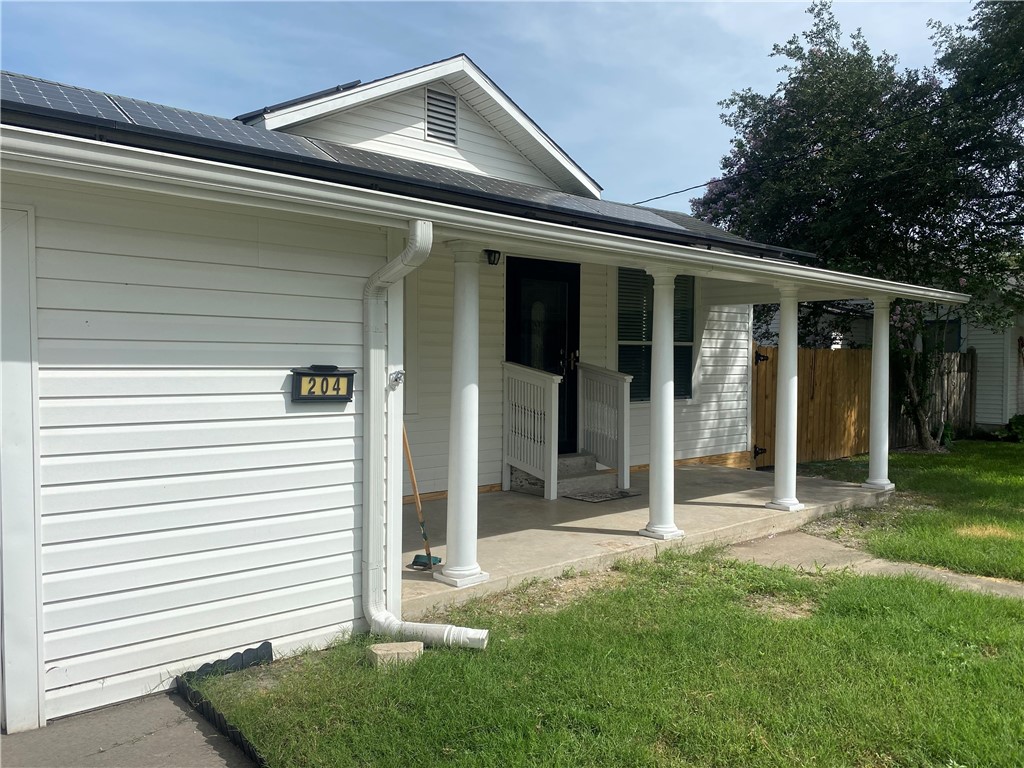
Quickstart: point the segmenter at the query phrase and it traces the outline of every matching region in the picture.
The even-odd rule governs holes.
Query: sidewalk
[[[252,768],[252,763],[232,744],[175,694],[157,694],[148,697],[54,721],[45,728],[0,737],[0,764],[5,768],[222,768]]]
[[[847,547],[839,543],[800,532],[791,532],[734,545],[726,549],[726,555],[737,560],[750,561],[766,566],[787,566],[808,571],[849,569],[853,573],[864,575],[894,575],[910,574],[921,578],[946,584],[953,588],[1011,598],[1024,599],[1024,583],[1001,579],[961,574],[940,568],[910,563],[902,563],[879,559],[865,552]]]

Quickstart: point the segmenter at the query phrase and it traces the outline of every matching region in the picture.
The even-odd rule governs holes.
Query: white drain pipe
[[[422,220],[411,220],[406,248],[368,279],[364,289],[364,386],[362,564],[362,599],[364,614],[373,633],[419,641],[427,645],[457,646],[484,649],[488,643],[488,631],[450,625],[430,624],[403,621],[387,610],[385,600],[384,556],[385,550],[384,537],[386,518],[385,477],[386,456],[385,401],[388,384],[386,360],[386,302],[388,288],[419,267],[429,256],[433,239],[432,222]]]

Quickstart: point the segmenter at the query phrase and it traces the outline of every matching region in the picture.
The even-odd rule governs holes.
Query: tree
[[[884,52],[874,56],[859,29],[845,42],[827,1],[811,5],[812,28],[773,48],[772,56],[784,59],[784,80],[768,96],[746,89],[723,101],[723,121],[735,131],[730,152],[722,160],[723,176],[709,184],[704,195],[690,202],[695,215],[743,236],[817,254],[814,266],[972,293],[972,301],[964,308],[942,308],[904,301],[894,301],[892,342],[903,392],[922,447],[936,447],[926,421],[927,387],[944,332],[934,320],[959,316],[981,325],[997,325],[1023,310],[1021,170],[1024,115],[1024,4],[979,4],[967,28],[936,27],[938,63],[934,70],[899,69],[897,58]],[[846,306],[807,304],[801,318],[801,342],[817,347],[843,326]]]

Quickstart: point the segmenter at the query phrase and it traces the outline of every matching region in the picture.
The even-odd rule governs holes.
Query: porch
[[[487,581],[457,589],[435,580],[430,573],[405,568],[423,548],[413,505],[403,509],[402,614],[407,620],[421,617],[436,607],[459,603],[480,595],[508,589],[527,579],[556,577],[569,567],[579,571],[606,568],[622,557],[652,557],[667,546],[694,549],[713,543],[733,543],[798,528],[802,523],[848,506],[874,506],[886,498],[890,492],[822,479],[800,478],[801,511],[784,511],[767,508],[764,503],[772,498],[774,478],[770,473],[705,466],[687,466],[675,468],[675,522],[686,536],[664,542],[636,535],[650,520],[647,472],[633,474],[631,486],[642,495],[594,504],[565,498],[552,501],[511,491],[479,494],[477,551],[481,567],[490,575]],[[433,554],[446,560],[445,534],[447,501],[443,499],[423,503]]]

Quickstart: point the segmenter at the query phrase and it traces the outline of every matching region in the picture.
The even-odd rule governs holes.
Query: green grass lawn
[[[949,453],[934,454],[897,452],[890,455],[890,477],[898,491],[885,507],[852,511],[833,519],[832,533],[840,538],[850,535],[860,539],[867,550],[883,558],[935,565],[966,573],[1024,580],[1024,444],[964,441],[954,443]],[[857,482],[867,476],[867,456],[845,460],[801,465],[801,473]]]
[[[265,667],[203,681],[200,687],[275,767],[378,766],[405,768],[444,766],[1021,766],[1024,752],[1024,603],[951,590],[907,577],[887,579],[834,574],[819,576],[717,560],[710,551],[691,556],[669,551],[653,562],[628,563],[612,574],[584,575],[535,584],[455,609],[448,619],[493,630],[486,652],[433,648],[413,665],[374,670],[362,662],[366,637]],[[560,601],[568,588],[575,597]]]

